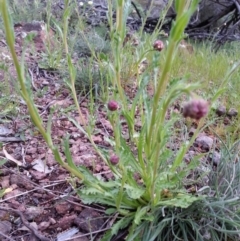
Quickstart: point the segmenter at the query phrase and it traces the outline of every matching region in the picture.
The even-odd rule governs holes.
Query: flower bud
[[[116,111],[117,110],[119,106],[117,102],[115,100],[111,100],[107,103],[109,104],[107,105],[109,110],[112,111]]]
[[[163,50],[164,46],[164,43],[160,40],[156,40],[153,45],[153,48],[158,51],[159,51],[159,52]]]
[[[112,154],[110,157],[110,161],[112,165],[117,165],[119,161],[119,157],[115,154]]]
[[[186,117],[190,117],[190,118],[198,120],[205,116],[208,112],[208,102],[202,99],[192,99],[184,105],[183,110],[183,116]]]

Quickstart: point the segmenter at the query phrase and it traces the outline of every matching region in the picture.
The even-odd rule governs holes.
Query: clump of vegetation
[[[54,144],[51,135],[51,114],[46,128],[45,127],[34,103],[30,90],[27,86],[28,78],[17,57],[14,48],[14,40],[6,1],[2,0],[0,4],[6,33],[6,37],[17,73],[22,96],[26,102],[32,121],[39,131],[59,164],[82,181],[83,186],[77,192],[82,201],[87,204],[98,203],[106,207],[106,215],[116,215],[117,219],[110,230],[103,235],[102,241],[109,240],[120,232],[124,232],[126,240],[150,240],[155,241],[180,240],[191,241],[214,240],[218,241],[239,239],[240,227],[239,181],[240,162],[236,161],[238,141],[230,144],[231,148],[225,145],[222,149],[221,163],[216,167],[208,163],[207,183],[192,179],[192,183],[187,182],[188,178],[200,166],[201,156],[194,157],[189,163],[184,162],[184,157],[193,143],[199,132],[209,125],[207,115],[218,98],[228,87],[229,82],[238,66],[234,66],[218,76],[215,70],[208,69],[208,76],[209,84],[212,78],[222,80],[211,93],[205,94],[201,84],[197,83],[206,69],[206,59],[203,58],[206,53],[190,53],[184,52],[178,55],[179,45],[184,36],[184,29],[198,5],[199,1],[175,0],[175,6],[177,17],[171,29],[166,49],[158,42],[157,49],[152,40],[159,35],[159,31],[148,37],[147,41],[134,48],[125,48],[132,51],[127,53],[123,49],[126,34],[126,14],[130,7],[130,1],[117,0],[116,13],[116,23],[109,17],[109,45],[100,34],[93,32],[75,36],[84,39],[81,43],[69,43],[69,29],[68,20],[70,16],[69,1],[65,0],[64,11],[62,25],[55,24],[62,42],[67,73],[66,81],[71,91],[81,122],[69,118],[87,138],[99,156],[112,171],[114,179],[106,181],[97,177],[84,166],[76,166],[71,157],[68,138],[64,138],[63,145],[65,160],[60,156],[60,147]],[[96,145],[92,137],[94,129],[86,123],[79,102],[76,90],[78,79],[87,85],[94,86],[96,80],[105,85],[105,77],[107,89],[100,94],[105,100],[105,111],[112,126],[113,134],[109,139],[111,147],[111,153]],[[122,83],[123,68],[128,57],[133,61],[131,65],[136,73],[130,73],[131,77],[135,77],[135,95],[129,100]],[[175,136],[175,125],[179,124],[179,119],[185,121],[184,117],[197,124],[196,130],[191,138],[185,138],[184,130],[180,130],[180,139]],[[183,108],[183,113],[174,111],[170,108],[176,100],[181,101],[182,99],[189,100]],[[77,65],[73,60],[74,51],[80,58],[83,51],[84,55],[91,55],[90,60],[81,59]],[[142,74],[138,74],[138,66],[145,60],[149,64]],[[123,122],[127,125],[128,135],[127,139],[122,135]],[[149,98],[148,88],[151,83],[153,88],[152,98]],[[177,148],[169,148],[168,144],[172,141],[177,144]],[[186,188],[190,185],[197,187],[193,190]],[[212,67],[219,65],[215,58]],[[112,9],[111,1],[109,1],[109,13]],[[140,127],[137,132],[135,128],[140,121]],[[88,100],[94,105],[94,98]]]

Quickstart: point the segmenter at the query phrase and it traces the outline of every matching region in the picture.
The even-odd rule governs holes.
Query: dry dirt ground
[[[75,241],[96,240],[101,232],[109,228],[109,221],[104,214],[104,208],[96,206],[86,207],[73,189],[77,187],[81,188],[81,182],[73,177],[56,163],[52,153],[37,130],[30,121],[25,102],[12,94],[13,102],[18,101],[18,113],[16,117],[12,118],[8,116],[4,117],[0,124],[0,140],[3,144],[0,150],[0,158],[9,160],[1,168],[0,183],[1,189],[6,189],[6,193],[0,200],[0,240],[32,241],[37,240],[56,240],[61,241],[70,238]],[[51,107],[55,109],[52,120],[52,137],[54,144],[60,144],[65,137],[69,135],[70,148],[74,162],[78,165],[84,165],[95,173],[107,179],[113,177],[108,166],[99,159],[87,139],[69,119],[68,116],[78,119],[78,115],[74,108],[73,100],[69,91],[55,72],[42,69],[38,67],[38,54],[31,54],[29,45],[25,55],[27,70],[31,78],[32,89],[34,93],[34,99],[40,115],[45,123],[47,123]],[[23,25],[15,25],[16,39],[15,49],[20,57],[22,50],[24,32],[36,31],[37,35],[34,39],[35,53],[44,52],[44,45],[47,38],[39,26]],[[104,105],[100,105],[96,114],[96,127],[93,139],[96,144],[107,149],[111,148],[109,144],[104,138],[112,134],[112,128],[106,117],[106,109]],[[12,76],[16,76],[6,44],[2,38],[0,44],[3,61],[8,62],[9,72]],[[88,102],[87,98],[81,97],[79,101],[85,120],[89,120]],[[3,70],[0,75],[1,81],[5,78]],[[66,234],[66,229],[70,234]],[[74,234],[78,237],[73,238]],[[68,235],[66,237],[60,235]]]

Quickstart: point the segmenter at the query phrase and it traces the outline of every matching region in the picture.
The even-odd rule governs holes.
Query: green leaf
[[[190,17],[189,14],[185,13],[185,14],[181,16],[177,22],[175,22],[172,28],[170,36],[172,40],[176,42],[179,41],[182,37],[183,32],[187,25]]]
[[[53,23],[55,27],[58,32],[59,36],[60,34],[61,39],[63,39],[63,33],[61,27],[57,24],[53,18],[51,18],[51,20]]]
[[[144,124],[140,133],[140,135],[138,139],[137,147],[138,153],[138,159],[139,163],[141,166],[141,173],[144,173],[145,167],[145,163],[143,157],[144,148],[144,144],[146,132],[146,125]]]
[[[133,220],[133,216],[129,216],[131,217],[124,217],[122,218],[118,221],[112,226],[112,232],[111,230],[112,235],[116,235],[120,229],[122,229],[128,227],[129,225]]]
[[[73,161],[72,156],[70,152],[69,146],[69,142],[68,138],[70,137],[66,137],[64,140],[64,151],[67,161],[68,165],[72,168],[77,170],[77,168]]]
[[[200,0],[192,0],[189,12],[190,12],[190,15],[192,15],[196,10],[199,4]]]
[[[115,204],[112,198],[107,198],[103,196],[98,194],[99,195],[93,194],[84,194],[83,192],[79,191],[77,192],[79,196],[80,197],[82,202],[85,204],[91,204],[96,203],[94,204],[98,203],[102,205],[107,205],[111,207],[115,207]]]
[[[102,61],[108,62],[108,58],[107,55],[102,52],[101,53],[100,51],[99,56],[100,61],[104,62]]]
[[[78,166],[77,168],[79,169],[81,173],[83,173],[84,176],[86,180],[90,183],[98,183],[100,182],[87,168],[83,166]]]
[[[4,196],[5,192],[6,189],[0,189],[0,198],[2,198]]]
[[[164,200],[159,201],[157,204],[157,206],[177,207],[182,208],[186,208],[193,204],[196,201],[198,201],[202,199],[201,197],[196,197],[192,195],[181,193],[179,193],[175,198]]]
[[[87,136],[87,133],[86,132],[81,125],[79,125],[77,121],[68,115],[66,115],[71,122],[86,136]]]
[[[184,154],[185,155],[188,148],[188,145],[183,144],[178,152],[178,153],[174,161],[170,170],[173,172],[175,172],[178,167],[180,167],[181,163],[182,164],[184,158]]]
[[[175,10],[178,15],[182,14],[182,13],[184,9],[184,5],[185,7],[186,1],[184,0],[175,0]]]
[[[112,188],[116,189],[120,187],[121,185],[121,183],[116,181],[108,181],[104,182],[106,181],[101,181],[100,184],[101,186],[108,189],[112,189]]]
[[[111,230],[108,230],[103,236],[100,241],[111,241],[112,236],[113,236],[111,232]]]
[[[115,208],[108,208],[107,210],[106,208],[105,214],[110,215],[116,213],[117,209]]]
[[[138,225],[139,225],[143,218],[149,210],[149,208],[150,207],[146,206],[142,208],[140,207],[139,207],[135,214],[134,223]]]
[[[0,166],[4,165],[7,161],[6,159],[2,159],[1,161],[0,159]]]
[[[121,160],[124,165],[129,165],[133,168],[134,168],[135,171],[140,173],[141,171],[141,169],[134,155],[133,154],[131,149],[129,145],[123,137],[121,135],[121,145],[122,149],[121,154]]]
[[[131,199],[137,199],[139,198],[144,194],[145,190],[140,188],[131,186],[127,184],[125,184],[124,187],[125,188],[128,195]]]
[[[134,115],[131,116],[129,112],[127,111],[123,111],[122,113],[125,118],[127,122],[129,131],[131,136],[133,135],[134,127],[134,118],[133,120]]]

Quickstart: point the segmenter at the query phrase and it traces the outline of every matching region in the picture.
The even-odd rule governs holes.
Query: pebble
[[[213,138],[204,135],[202,136],[197,137],[194,144],[196,144],[193,146],[197,146],[199,147],[204,151],[209,151],[211,148],[213,144]]]
[[[210,157],[211,162],[212,160],[213,165],[217,165],[215,166],[219,165],[221,158],[221,154],[215,151],[214,151]]]
[[[28,207],[25,211],[24,213],[26,218],[28,221],[32,221],[33,220],[39,216],[43,213],[43,208],[41,207],[37,207],[31,206],[33,207]]]
[[[227,114],[229,117],[234,117],[238,115],[238,111],[234,108],[230,108]]]
[[[100,230],[104,224],[104,219],[101,215],[101,214],[90,208],[85,208],[80,214],[74,221],[74,224],[81,230],[83,230],[87,232],[92,232]]]
[[[190,163],[194,156],[195,156],[195,152],[191,150],[189,151],[188,152],[184,157],[185,162]]]
[[[65,201],[61,202],[60,202],[56,204],[55,205],[55,209],[56,211],[59,215],[64,214],[69,212],[72,207],[72,206],[69,202]]]
[[[226,115],[226,107],[222,105],[219,105],[216,110],[216,113],[218,116],[222,116]]]

